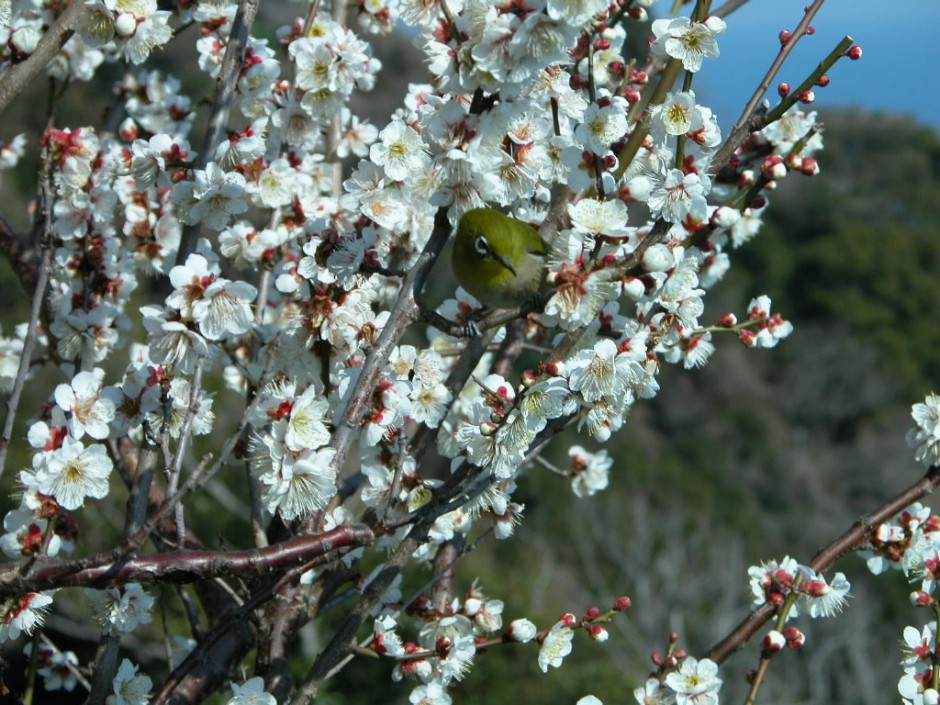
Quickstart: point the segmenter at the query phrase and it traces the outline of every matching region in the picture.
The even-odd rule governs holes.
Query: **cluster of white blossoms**
[[[729,251],[756,236],[767,200],[762,187],[796,169],[821,146],[814,115],[795,110],[738,149],[732,175],[714,176],[709,167],[722,140],[716,117],[690,89],[671,92],[644,115],[636,108],[652,79],[620,54],[629,32],[641,31],[650,0],[454,0],[369,0],[356,9],[366,32],[388,31],[398,21],[411,24],[430,71],[427,82],[413,85],[385,126],[374,126],[352,112],[350,98],[375,86],[381,64],[356,31],[330,18],[329,3],[277,30],[277,45],[250,35],[235,86],[233,126],[209,154],[196,155],[189,142],[196,106],[173,76],[137,68],[180,27],[196,24],[198,68],[218,79],[233,29],[236,3],[217,0],[164,11],[148,1],[90,0],[50,71],[57,78],[89,78],[101,63],[122,57],[132,65],[116,86],[118,129],[49,128],[41,140],[54,171],[52,296],[38,346],[64,374],[29,431],[33,465],[20,473],[20,506],[6,516],[0,545],[8,556],[56,555],[75,544],[66,513],[108,496],[113,463],[107,444],[126,438],[179,444],[220,427],[203,380],[213,373],[225,379],[226,432],[245,430],[251,478],[266,516],[289,522],[322,516],[321,529],[355,521],[387,522],[376,547],[391,550],[445,481],[424,467],[424,453],[431,447],[469,478],[464,499],[436,517],[414,559],[432,561],[439,546],[482,526],[507,539],[524,511],[512,496],[538,445],[571,423],[602,444],[623,426],[634,403],[656,395],[661,364],[705,365],[718,331],[733,332],[749,347],[772,347],[792,330],[764,296],[753,299],[741,323],[728,313],[715,326],[703,323],[705,293],[730,267]],[[563,186],[573,194],[552,240],[547,280],[553,294],[525,331],[530,347],[551,351],[532,370],[493,370],[493,353],[485,353],[466,384],[455,387],[450,378],[467,343],[430,328],[380,347],[402,292],[402,274],[416,265],[443,207],[451,224],[470,208],[495,205],[530,223],[542,223]],[[420,678],[412,703],[447,703],[447,688],[470,667],[477,640],[501,628],[502,603],[475,593],[423,615],[413,644],[396,635],[409,626],[401,611],[387,607],[375,620],[374,649],[395,661],[394,675]],[[693,75],[717,52],[722,19],[680,17],[653,22],[653,54]],[[0,70],[28,56],[52,18],[53,2],[16,0],[0,18]],[[149,621],[150,599],[136,585],[93,596],[104,630],[121,634]],[[572,446],[564,474],[579,498],[607,488],[615,461],[605,452]],[[843,587],[796,566],[774,566],[767,591],[786,573],[812,616],[836,610]],[[710,662],[688,659],[663,684],[681,702],[715,702],[720,684]],[[0,638],[33,631],[53,597],[32,592],[0,619]],[[540,667],[558,666],[570,650],[576,620],[568,615],[538,637]],[[126,661],[113,686],[124,702],[143,702],[151,682]],[[26,332],[0,339],[0,385],[13,385]],[[130,302],[141,276],[159,275],[170,287],[159,300],[134,311]],[[479,306],[459,290],[437,310],[463,324]],[[0,141],[0,168],[14,168],[26,150],[25,138]],[[231,703],[266,702],[258,682],[237,687]],[[518,642],[536,638],[534,624],[518,619],[508,632]],[[336,450],[354,405],[356,442]],[[934,458],[936,425],[917,441]],[[46,688],[67,687],[52,663]],[[331,159],[357,159],[343,177]]]

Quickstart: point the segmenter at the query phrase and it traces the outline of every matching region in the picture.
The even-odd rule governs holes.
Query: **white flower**
[[[61,384],[56,387],[54,395],[58,406],[71,414],[69,421],[70,432],[74,438],[79,439],[86,433],[91,437],[102,441],[109,436],[109,423],[115,418],[115,404],[111,389],[107,396],[101,391],[102,370],[91,372],[87,371],[78,373],[69,384]]]
[[[50,594],[32,592],[9,599],[3,603],[0,618],[0,642],[16,639],[21,633],[32,634],[35,628],[42,625],[45,612],[53,600]]]
[[[585,198],[568,207],[568,213],[571,219],[571,228],[580,233],[595,235],[600,234],[612,237],[623,237],[629,234],[629,230],[627,226],[628,214],[626,205],[618,199],[606,200],[601,200],[590,198]]]
[[[259,477],[259,481],[266,486],[262,498],[269,512],[273,513],[278,512],[285,521],[308,515],[312,511],[324,508],[336,492],[336,471],[332,464],[336,450],[331,448],[321,448],[313,452],[304,452],[297,459],[287,456],[270,471]]]
[[[607,154],[612,143],[622,138],[627,129],[627,122],[625,108],[619,102],[601,107],[595,103],[590,104],[585,111],[582,123],[575,129],[574,136],[583,148],[597,155]]]
[[[709,659],[698,661],[693,657],[686,657],[680,665],[678,670],[668,674],[664,683],[675,692],[677,705],[718,705],[718,695],[722,682],[717,676],[719,666]]]
[[[909,430],[906,436],[908,446],[915,449],[914,458],[928,468],[933,465],[940,464],[940,395],[930,392],[922,403],[913,404],[911,414],[917,426]]]
[[[380,141],[373,144],[370,149],[370,158],[373,163],[383,167],[387,177],[393,181],[402,181],[416,174],[427,166],[428,160],[423,141],[420,134],[413,128],[397,120],[388,125],[379,135]]]
[[[626,356],[618,355],[617,345],[607,337],[596,342],[592,349],[582,350],[566,363],[570,389],[580,392],[585,402],[595,402],[604,397],[614,400],[622,398],[631,386],[637,382],[636,364]]]
[[[690,92],[671,93],[662,104],[655,106],[650,110],[651,132],[660,143],[668,135],[676,136],[685,134],[691,131],[701,129],[704,124],[701,112],[696,107],[694,94]]]
[[[507,633],[512,640],[522,643],[526,643],[534,639],[537,633],[537,626],[529,620],[524,618],[520,618],[512,621],[507,629]]]
[[[233,697],[227,701],[226,705],[276,705],[276,700],[273,695],[264,691],[264,680],[260,677],[253,677],[240,686],[234,683],[231,684],[233,693]]]
[[[138,668],[129,659],[124,659],[113,681],[113,694],[108,696],[106,700],[107,705],[147,705],[152,684],[151,678],[144,674],[138,674]]]
[[[139,584],[129,583],[123,586],[110,588],[102,590],[86,589],[85,594],[92,601],[99,624],[111,634],[129,633],[141,624],[148,624],[152,618],[150,613],[154,600]]]
[[[609,481],[608,477],[609,471],[613,464],[613,459],[608,456],[606,451],[602,450],[597,453],[590,453],[580,446],[572,446],[568,452],[572,465],[571,483],[574,494],[578,497],[590,496],[606,488]]]
[[[544,639],[539,652],[538,661],[539,666],[543,672],[547,672],[550,666],[558,668],[562,665],[563,660],[572,650],[571,643],[574,633],[569,625],[575,623],[574,615],[566,615],[562,620],[554,624]]]
[[[39,491],[47,495],[53,496],[64,509],[73,510],[83,505],[85,497],[102,498],[108,494],[108,479],[113,466],[104,446],[97,444],[85,448],[80,441],[66,437],[60,448],[38,455],[34,463]]]
[[[373,638],[372,647],[377,653],[391,657],[396,658],[403,656],[405,652],[403,643],[400,637],[395,630],[397,626],[395,619],[390,615],[386,614],[375,620],[373,631]]]
[[[741,338],[749,347],[769,348],[773,347],[781,340],[789,335],[793,329],[792,324],[788,321],[783,320],[779,314],[771,314],[771,299],[765,295],[752,299],[748,306],[748,319],[761,321],[757,325],[757,335]]]
[[[452,700],[442,684],[436,681],[432,681],[426,685],[420,685],[415,688],[409,696],[409,702],[413,705],[451,705]]]
[[[800,591],[799,604],[801,611],[805,611],[811,618],[830,617],[840,612],[845,604],[851,586],[843,573],[836,573],[828,584],[823,577],[805,570],[803,579],[799,585]]]
[[[693,173],[685,174],[681,171],[676,169],[670,169],[660,186],[652,191],[648,200],[648,204],[653,213],[672,223],[682,223],[688,214],[700,222],[707,217],[707,203],[705,198],[706,184],[700,175]]]
[[[36,554],[42,546],[48,524],[48,520],[38,518],[34,512],[16,509],[8,512],[4,517],[3,524],[5,532],[0,539],[0,550],[10,558],[17,559],[30,556]],[[61,550],[62,543],[61,538],[55,533],[47,550],[47,555],[54,556]]]
[[[656,39],[651,48],[654,54],[667,55],[681,60],[685,70],[695,72],[700,69],[704,58],[716,58],[720,55],[715,37],[726,29],[725,21],[715,16],[710,16],[702,23],[692,23],[688,17],[678,17],[671,19],[660,19],[653,22],[652,29]]]
[[[324,423],[325,416],[329,409],[328,403],[316,386],[310,385],[292,405],[284,440],[287,447],[293,451],[314,450],[326,444],[330,438],[330,434]]]
[[[228,225],[232,216],[244,213],[248,208],[246,178],[237,172],[225,172],[214,162],[210,162],[204,171],[195,169],[192,181],[181,182],[173,188],[173,202],[177,204],[180,220],[188,224],[202,223],[215,230],[221,231]]]

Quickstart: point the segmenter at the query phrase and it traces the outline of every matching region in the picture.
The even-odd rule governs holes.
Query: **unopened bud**
[[[626,610],[632,607],[632,601],[630,597],[626,596],[620,596],[615,602],[611,610],[618,612]]]
[[[135,121],[131,118],[126,118],[121,124],[119,128],[119,133],[122,139],[126,141],[131,142],[137,138],[139,134],[139,129]]]
[[[114,25],[115,33],[121,37],[128,37],[134,34],[137,28],[137,23],[135,17],[130,13],[119,13],[114,21]]]
[[[782,178],[786,175],[786,167],[783,162],[783,158],[777,154],[770,154],[761,162],[761,171],[764,177],[770,180]]]
[[[587,622],[591,622],[598,618],[601,614],[601,611],[597,606],[587,609],[581,621]]]
[[[568,627],[573,627],[577,623],[577,619],[572,613],[567,613],[560,617],[559,621],[563,626]]]
[[[781,46],[785,46],[790,40],[793,34],[788,30],[782,30],[779,34],[779,39]]]
[[[801,160],[801,163],[799,169],[802,174],[809,176],[816,176],[819,172],[819,168],[817,160],[811,157],[806,157]]]
[[[796,170],[800,168],[802,160],[799,154],[791,153],[786,156],[785,161],[786,166],[788,170]]]
[[[844,55],[851,60],[859,60],[862,56],[862,48],[857,45],[850,48]]]
[[[806,90],[799,94],[798,100],[804,104],[809,104],[815,102],[815,93],[811,90]]]
[[[640,91],[635,89],[628,89],[624,91],[623,96],[628,102],[628,103],[633,104],[639,101],[641,97]]]
[[[720,327],[724,327],[728,328],[732,327],[737,324],[737,319],[735,315],[731,312],[727,312],[718,318],[716,325]]]
[[[761,645],[761,651],[765,654],[773,654],[783,649],[786,645],[787,641],[783,634],[776,630],[771,630],[763,639]]]
[[[737,184],[739,188],[752,185],[755,179],[753,170],[749,169],[746,169],[741,171],[739,175]]]
[[[791,90],[790,84],[786,82],[781,82],[777,88],[778,95],[782,98],[786,98],[789,94]]]
[[[797,649],[802,647],[805,642],[805,636],[802,631],[795,627],[790,627],[784,630],[783,635],[785,638],[787,647]]]
[[[910,599],[913,606],[918,607],[924,607],[932,605],[932,599],[929,593],[922,590],[911,592]]]
[[[522,373],[521,378],[521,385],[525,388],[529,388],[533,386],[537,383],[537,378],[535,374],[532,370],[527,369]]]
[[[750,330],[743,330],[738,333],[739,340],[747,347],[754,347],[756,340],[756,334]],[[776,606],[781,606],[784,600],[781,595],[778,603],[775,602]],[[772,595],[771,602],[774,602]]]
[[[824,74],[816,81],[816,85],[820,87],[825,87],[829,85],[830,79],[828,75]]]
[[[603,643],[607,641],[609,637],[608,631],[601,625],[592,624],[587,626],[586,630],[592,640]]]

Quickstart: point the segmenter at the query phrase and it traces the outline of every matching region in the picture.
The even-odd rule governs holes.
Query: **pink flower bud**
[[[809,104],[815,101],[815,93],[811,90],[807,90],[799,94],[798,100],[804,104]]]
[[[632,605],[632,601],[630,597],[626,596],[620,596],[615,602],[612,609],[617,612],[623,611],[629,609]]]
[[[805,636],[797,627],[791,627],[784,630],[783,635],[786,639],[787,647],[796,649],[801,648],[805,642]]]
[[[591,639],[595,641],[602,642],[608,641],[609,633],[602,625],[587,625],[586,630]]]
[[[567,613],[561,617],[560,617],[559,621],[563,626],[568,627],[573,627],[577,623],[577,619],[572,613]]]
[[[786,98],[789,94],[791,90],[790,84],[785,82],[781,82],[777,88],[778,95],[782,98]]]
[[[628,89],[624,91],[623,96],[628,102],[632,104],[638,102],[640,99],[641,95],[639,91],[635,89]]]
[[[793,153],[786,155],[785,162],[786,166],[788,170],[796,170],[801,167],[802,161],[800,155]]]
[[[782,178],[786,175],[786,168],[783,162],[783,158],[777,154],[770,154],[761,162],[761,171],[764,177],[770,180]]]
[[[122,139],[129,142],[136,140],[139,134],[139,129],[135,121],[130,118],[126,118],[121,124],[119,128],[119,133]]]
[[[731,312],[727,312],[718,318],[716,322],[717,326],[730,328],[737,324],[737,319],[735,315]]]
[[[804,175],[811,176],[816,176],[819,172],[819,168],[817,160],[811,157],[806,157],[801,160],[801,163],[799,169]]]
[[[828,86],[830,82],[830,78],[825,73],[816,81],[816,85],[820,87],[824,87]]]
[[[779,39],[781,46],[785,46],[790,40],[793,34],[788,30],[782,30],[779,34]]]
[[[754,347],[756,340],[756,333],[750,330],[743,330],[738,333],[739,340],[746,346],[749,347]]]
[[[859,60],[862,56],[862,50],[860,46],[857,45],[852,47],[847,51],[845,55],[851,60]]]
[[[598,618],[601,614],[601,611],[597,606],[587,609],[581,621],[587,622],[591,622]]]

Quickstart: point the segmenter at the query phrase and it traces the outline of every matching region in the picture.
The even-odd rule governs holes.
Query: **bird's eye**
[[[489,244],[485,236],[480,236],[476,238],[474,243],[474,247],[478,254],[483,255],[488,255],[491,251]]]

